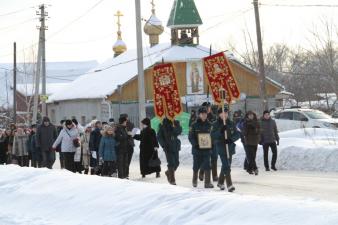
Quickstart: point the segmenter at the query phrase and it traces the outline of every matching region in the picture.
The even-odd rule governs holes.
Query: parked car
[[[283,131],[302,128],[319,128],[338,129],[338,119],[335,119],[321,111],[312,109],[296,108],[287,109],[281,110],[274,112],[274,118],[276,121],[279,131]]]

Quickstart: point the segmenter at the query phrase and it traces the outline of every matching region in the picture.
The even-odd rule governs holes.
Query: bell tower
[[[170,16],[167,25],[167,27],[171,29],[171,41],[172,45],[199,45],[199,31],[198,26],[202,25],[202,21],[195,4],[194,0],[174,0],[173,6],[171,10]]]

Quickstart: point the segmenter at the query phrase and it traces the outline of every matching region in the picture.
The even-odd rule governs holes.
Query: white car
[[[276,122],[279,131],[283,131],[295,129],[306,128],[319,128],[338,129],[338,119],[335,119],[324,113],[318,110],[299,108],[293,108],[281,110],[274,112],[273,116]]]

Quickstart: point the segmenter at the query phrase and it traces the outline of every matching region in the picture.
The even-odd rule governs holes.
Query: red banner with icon
[[[223,52],[217,54],[203,58],[204,66],[205,73],[208,80],[210,89],[214,99],[215,103],[221,104],[222,100],[219,91],[222,88],[224,88],[227,94],[226,97],[226,102],[230,104],[231,100],[238,99],[240,96],[240,92],[236,81],[231,70],[229,63],[226,57]]]
[[[172,64],[168,63],[169,64],[161,64],[154,67],[153,72],[153,78],[154,100],[154,107],[156,116],[162,118],[166,117],[171,120],[172,120],[178,115],[182,112],[182,107],[181,100],[178,88],[176,76],[174,68]]]

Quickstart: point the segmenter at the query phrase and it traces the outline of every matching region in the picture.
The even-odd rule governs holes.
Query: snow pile
[[[290,200],[279,197],[267,198],[251,196],[244,196],[222,192],[193,191],[188,188],[177,187],[161,184],[153,184],[93,176],[78,175],[65,171],[28,168],[20,168],[16,166],[0,166],[0,195],[1,201],[0,224],[13,225],[25,224],[36,225],[60,225],[95,224],[115,225],[120,224],[145,224],[149,225],[156,224],[197,224],[276,225],[296,224],[309,225],[327,225],[338,224],[338,204],[309,200]]]
[[[337,161],[338,157],[338,130],[318,128],[307,128],[305,129],[300,129],[283,132],[280,133],[280,144],[278,147],[278,153],[277,168],[284,170],[318,171],[331,172],[338,172],[338,165]],[[192,166],[191,146],[188,140],[187,136],[181,136],[180,138],[182,142],[182,149],[180,152],[180,161],[182,165],[188,166]],[[232,165],[235,167],[243,167],[243,163],[245,158],[245,154],[243,146],[241,142],[237,140],[236,145],[236,153],[234,156]],[[257,164],[260,169],[264,169],[263,152],[262,146],[259,146],[257,156]],[[165,163],[165,155],[161,149],[160,154],[161,161]],[[138,150],[136,150],[134,160],[138,160]],[[270,162],[272,154],[270,150],[269,154]]]

